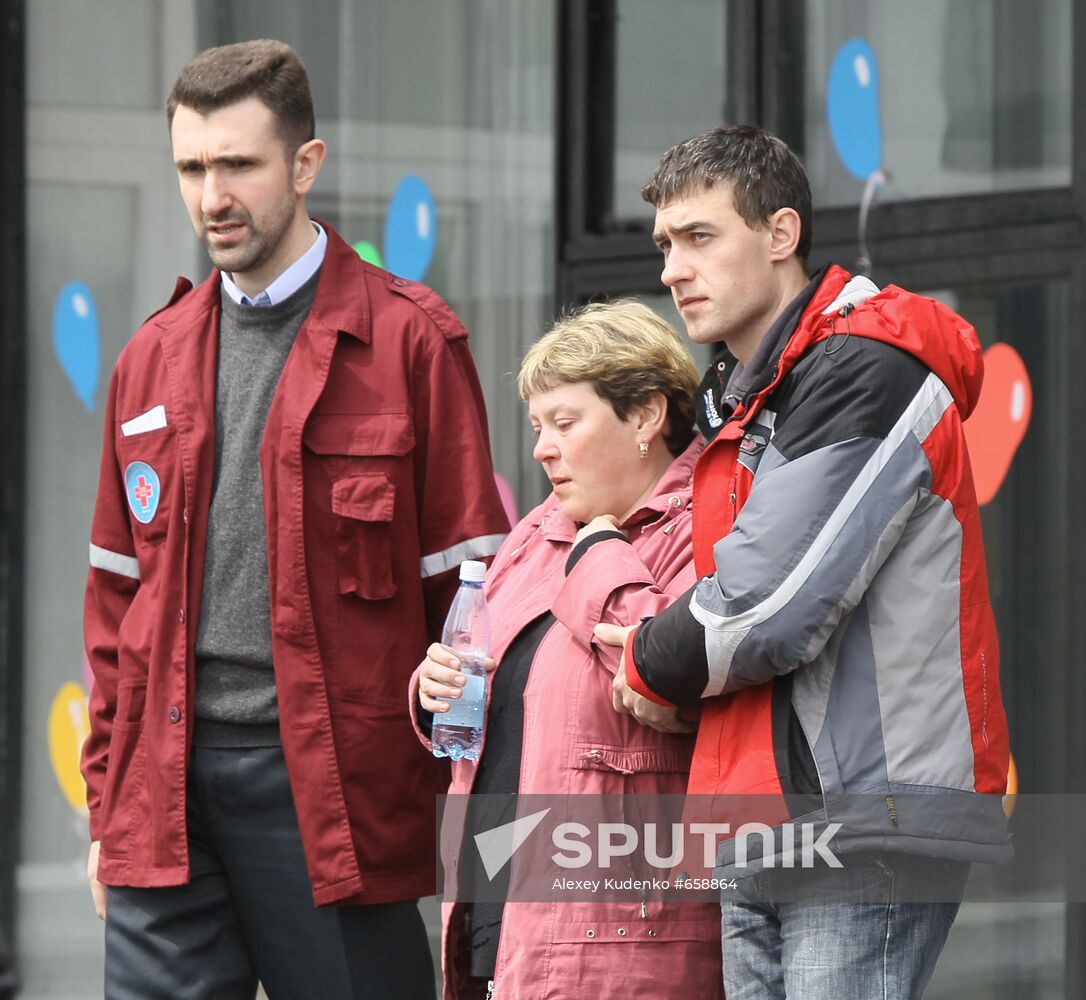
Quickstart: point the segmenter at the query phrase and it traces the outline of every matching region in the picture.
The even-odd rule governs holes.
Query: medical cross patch
[[[143,462],[133,462],[128,465],[125,471],[125,484],[128,503],[134,517],[142,523],[147,524],[154,518],[158,508],[160,497],[160,485],[158,476],[148,464]]]

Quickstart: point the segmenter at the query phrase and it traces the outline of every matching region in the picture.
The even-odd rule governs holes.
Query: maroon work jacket
[[[267,538],[273,656],[283,746],[316,904],[344,901],[375,903],[429,894],[435,889],[435,795],[449,784],[445,768],[419,754],[402,693],[447,610],[461,559],[491,556],[508,526],[493,480],[483,399],[462,325],[436,293],[364,263],[328,226],[329,243],[312,309],[297,335],[270,409],[260,450]],[[143,325],[119,357],[109,392],[85,606],[85,641],[95,680],[90,700],[91,733],[82,751],[92,838],[102,841],[98,877],[108,885],[163,886],[187,882],[186,774],[193,722],[194,658],[214,464],[214,428],[220,277],[217,270],[197,289],[180,280],[170,304]]]

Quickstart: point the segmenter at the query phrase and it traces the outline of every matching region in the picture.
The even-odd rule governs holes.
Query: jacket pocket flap
[[[354,475],[333,482],[331,495],[333,512],[338,515],[368,522],[389,522],[393,521],[395,486],[384,473]]]
[[[684,772],[689,770],[692,753],[692,743],[688,746],[657,746],[619,747],[600,745],[574,744],[571,764],[574,769],[611,771],[626,774],[646,772]]]
[[[348,414],[314,414],[307,422],[303,436],[306,446],[315,453],[325,455],[372,456],[405,456],[414,445],[413,428],[406,411],[383,411],[370,413]]]

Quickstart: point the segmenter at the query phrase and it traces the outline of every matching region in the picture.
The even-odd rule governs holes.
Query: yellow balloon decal
[[[48,722],[48,740],[51,763],[60,788],[73,809],[82,813],[86,811],[86,789],[79,767],[80,755],[83,743],[89,732],[89,720],[86,695],[79,683],[69,682],[60,689],[54,698],[50,710]]]

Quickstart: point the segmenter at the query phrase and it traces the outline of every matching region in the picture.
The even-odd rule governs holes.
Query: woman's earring
[[[649,445],[644,441],[638,441],[639,454],[641,459],[647,459],[649,454]]]

